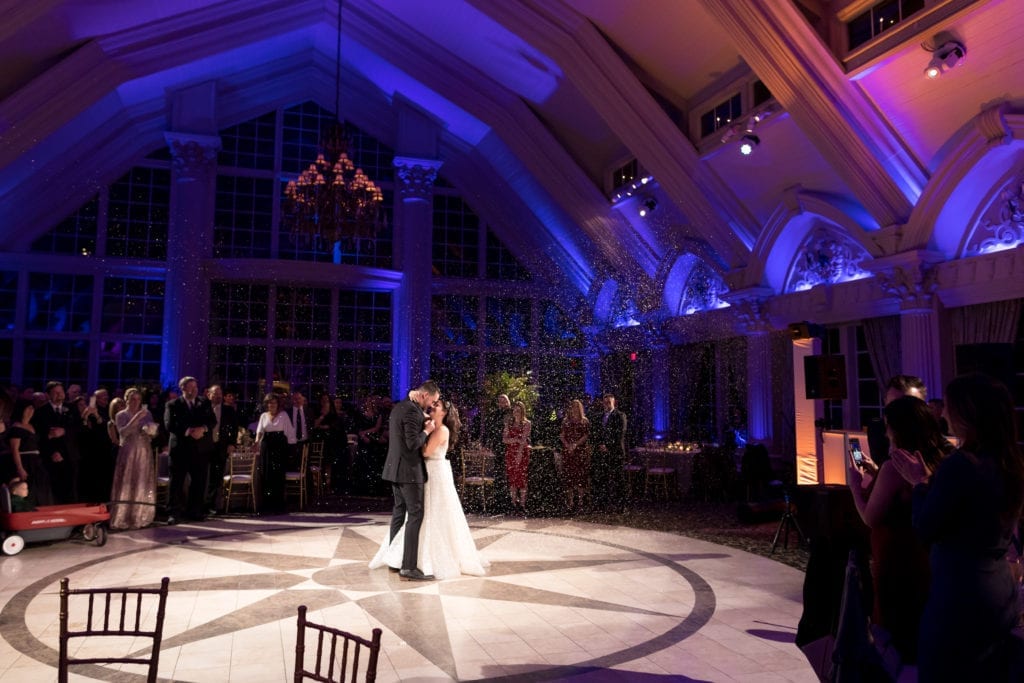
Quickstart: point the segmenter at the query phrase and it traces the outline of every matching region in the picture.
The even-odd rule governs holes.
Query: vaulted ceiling
[[[840,41],[841,20],[873,5],[861,0],[602,0],[345,0],[342,13],[343,115],[402,154],[396,135],[398,113],[409,106],[438,122],[442,171],[523,260],[590,301],[608,278],[630,285],[642,307],[658,307],[665,279],[679,258],[695,256],[725,277],[733,288],[762,285],[765,264],[752,264],[774,215],[805,197],[834,208],[856,240],[899,230],[907,222],[954,135],[986,108],[1003,101],[1018,109],[1024,100],[1024,14],[1015,0],[929,0],[918,19],[895,27],[865,47],[838,57],[828,43]],[[0,248],[16,252],[163,141],[163,132],[173,128],[174,93],[205,83],[216,83],[216,127],[227,127],[279,106],[313,99],[333,109],[337,0],[41,0],[0,2]],[[774,97],[756,131],[761,143],[753,155],[742,157],[726,129],[701,138],[699,115],[757,80],[762,81]],[[921,76],[930,55],[923,49],[945,35],[955,37],[969,48],[966,64],[934,81]],[[634,157],[653,181],[643,194],[612,202],[610,172]],[[641,219],[636,211],[642,199],[655,199],[658,209]]]

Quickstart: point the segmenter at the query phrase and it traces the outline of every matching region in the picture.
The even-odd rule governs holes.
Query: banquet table
[[[665,466],[676,468],[676,480],[680,496],[686,496],[690,491],[692,479],[694,461],[701,451],[698,447],[690,450],[673,449],[658,447],[635,447],[630,452],[636,460],[642,463],[649,464],[662,457]]]

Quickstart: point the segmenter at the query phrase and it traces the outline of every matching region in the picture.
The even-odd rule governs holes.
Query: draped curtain
[[[984,343],[1013,343],[1016,339],[1020,315],[1022,298],[1003,301],[971,305],[950,309],[950,319],[952,334],[953,345]]]
[[[899,316],[886,316],[884,317],[865,319],[863,323],[863,330],[867,349],[878,386],[881,393],[890,379],[901,372],[901,324]]]

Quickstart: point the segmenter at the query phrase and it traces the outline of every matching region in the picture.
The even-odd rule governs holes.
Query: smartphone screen
[[[863,462],[863,453],[860,445],[859,438],[854,437],[849,439],[851,457],[856,465],[860,466]]]

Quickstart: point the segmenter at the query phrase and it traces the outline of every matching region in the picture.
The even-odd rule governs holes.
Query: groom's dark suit
[[[428,437],[424,427],[425,419],[423,411],[416,402],[406,399],[393,406],[389,421],[389,443],[388,452],[381,478],[393,484],[395,502],[389,538],[394,539],[404,524],[406,528],[402,565],[402,570],[412,570],[417,568],[419,534],[423,519],[424,484],[427,478],[425,461],[421,451]]]

